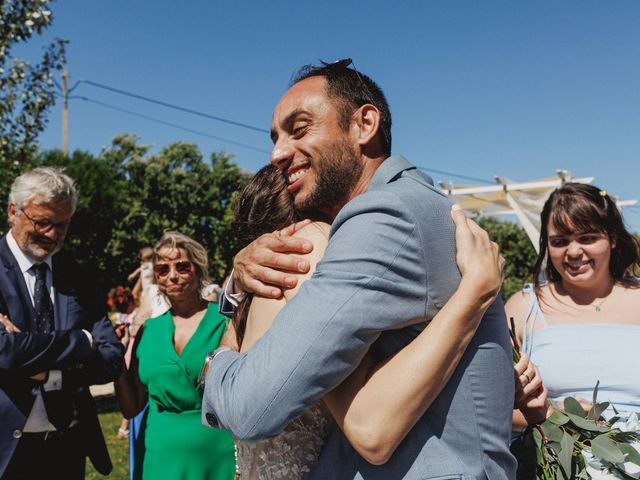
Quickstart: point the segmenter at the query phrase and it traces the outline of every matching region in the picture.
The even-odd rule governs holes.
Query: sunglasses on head
[[[178,274],[185,275],[192,273],[192,263],[189,261],[179,261],[172,263],[162,263],[154,265],[154,271],[157,276],[161,277],[165,277],[170,273],[171,265],[174,265],[175,270]]]

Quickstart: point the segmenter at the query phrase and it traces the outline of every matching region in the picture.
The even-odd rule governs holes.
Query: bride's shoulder
[[[328,239],[328,237],[331,226],[327,223],[319,221],[316,221],[306,225],[292,235],[296,237],[300,237],[311,241],[315,244],[317,239],[319,241],[324,241],[325,244]]]

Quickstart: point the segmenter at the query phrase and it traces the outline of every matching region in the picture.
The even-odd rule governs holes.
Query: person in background
[[[97,471],[105,475],[111,471],[112,467],[89,388],[93,384],[108,383],[120,374],[123,362],[123,349],[104,310],[104,300],[97,296],[94,282],[82,272],[75,260],[61,252],[76,205],[76,192],[72,180],[58,168],[36,168],[21,175],[14,181],[9,196],[8,213],[11,229],[0,241],[0,409],[2,413],[0,425],[0,477],[7,480],[45,478],[84,479],[86,456],[90,458]]]
[[[218,303],[204,301],[200,293],[209,284],[207,252],[198,242],[178,232],[166,232],[154,248],[154,272],[159,290],[168,300],[170,308],[160,316],[146,320],[137,332],[130,363],[116,383],[116,391],[123,414],[128,418],[134,417],[149,403],[144,433],[144,457],[141,470],[137,472],[136,478],[159,480],[185,478],[196,480],[232,479],[235,471],[234,443],[228,432],[208,429],[201,424],[201,393],[198,388],[198,376],[203,365],[206,352],[218,345],[227,325],[225,317],[218,313]],[[130,336],[125,334],[122,339],[123,346],[129,346]]]
[[[140,265],[127,278],[129,282],[135,282],[132,293],[138,302],[142,293],[148,289],[150,285],[155,284],[155,281],[153,273],[153,251],[152,247],[147,246],[140,249],[139,254]]]
[[[514,411],[514,430],[522,430],[528,425],[543,422],[554,411],[549,399],[560,402],[567,396],[578,398],[586,412],[590,409],[593,390],[599,380],[598,399],[613,404],[603,415],[613,417],[613,406],[621,414],[621,420],[632,413],[640,411],[640,383],[636,380],[640,361],[640,286],[637,276],[640,266],[640,248],[637,239],[626,229],[615,201],[603,190],[591,185],[567,183],[553,192],[545,204],[541,216],[540,249],[533,274],[535,283],[510,298],[506,305],[507,315],[515,320],[517,335],[522,346],[522,358],[516,366],[516,389],[518,409]]]
[[[122,286],[117,286],[109,291],[107,302],[107,306],[112,309],[111,320],[115,328],[118,338],[122,338],[125,333],[124,330],[127,329],[131,332],[131,328],[136,312],[136,308],[134,296],[129,288]],[[119,427],[116,435],[118,439],[128,439],[130,434],[129,427],[129,419],[123,418]],[[127,348],[125,355],[125,365],[128,366],[130,362],[131,348]]]

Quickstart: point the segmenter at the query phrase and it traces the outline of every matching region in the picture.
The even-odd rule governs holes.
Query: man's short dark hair
[[[348,128],[354,110],[365,104],[372,104],[380,111],[380,124],[378,134],[380,138],[384,155],[388,157],[391,153],[391,128],[392,122],[390,110],[384,94],[378,85],[368,76],[349,67],[351,60],[332,63],[321,62],[321,65],[305,65],[295,74],[291,83],[292,85],[311,77],[320,76],[325,77],[328,86],[327,91],[329,97],[336,100],[340,125],[344,130]]]

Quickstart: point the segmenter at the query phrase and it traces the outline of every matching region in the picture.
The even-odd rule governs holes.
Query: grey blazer
[[[365,193],[356,197],[341,210],[332,226],[328,247],[312,278],[302,285],[297,295],[279,314],[270,330],[246,353],[224,352],[217,356],[207,374],[202,414],[210,425],[225,428],[241,439],[254,440],[275,436],[290,422],[345,379],[370,349],[377,359],[387,358],[412,340],[454,293],[460,278],[455,261],[455,232],[450,216],[450,202],[432,186],[432,181],[401,156],[391,156],[382,163]],[[372,466],[351,447],[340,431],[335,431],[324,450],[312,479],[515,479],[516,462],[508,450],[514,394],[514,383],[510,342],[502,303],[499,299],[491,306],[449,383],[384,466]]]

